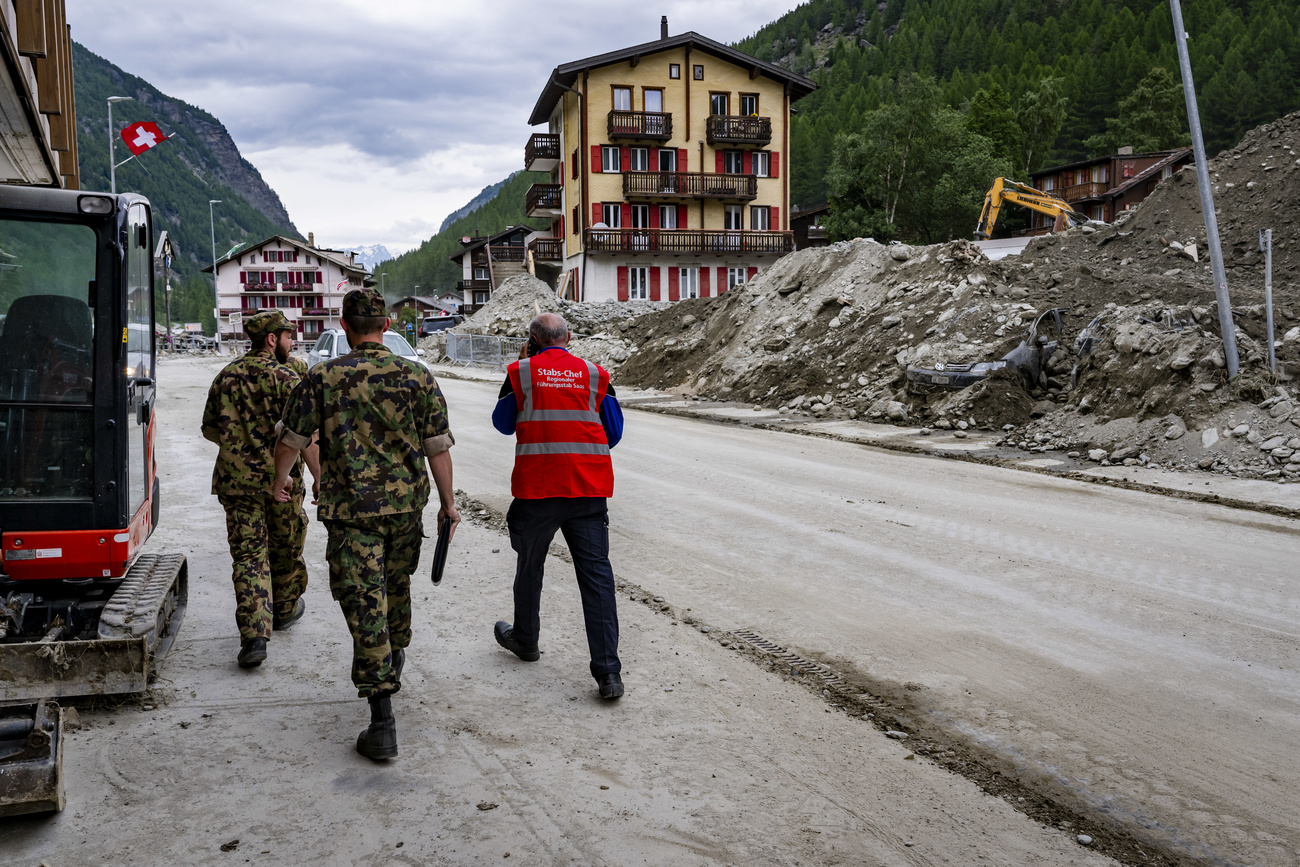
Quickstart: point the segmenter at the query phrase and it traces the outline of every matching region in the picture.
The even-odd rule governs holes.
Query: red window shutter
[[[315,283],[322,283],[323,281],[322,276],[322,272],[317,271],[315,275]]]
[[[685,148],[679,148],[678,153],[677,172],[683,172],[687,171],[688,157],[688,150]]]
[[[660,208],[657,204],[650,207],[650,229],[660,229]]]
[[[631,224],[631,205],[625,202],[621,204],[621,227],[625,229],[630,228]]]
[[[752,152],[746,151],[743,155],[743,159],[742,172],[747,175],[749,174],[753,174],[753,157]]]
[[[242,285],[247,283],[247,272],[241,271],[239,274],[239,281]]]
[[[558,177],[562,179],[564,176],[564,165],[565,165],[563,160],[560,160],[558,167]]]
[[[620,172],[628,172],[630,168],[630,147],[620,147]]]
[[[724,173],[725,169],[724,155],[723,151],[720,150],[715,152],[715,169],[718,174]]]
[[[727,268],[720,266],[717,269],[717,294],[720,295],[728,290],[727,281]]]
[[[292,255],[293,257],[292,261],[297,263],[298,259],[298,252],[295,250]]]
[[[579,281],[580,275],[579,269],[576,268],[571,271],[573,284],[573,292],[574,298],[580,301],[583,300],[580,283]]]
[[[649,268],[650,290],[650,301],[660,301],[660,274],[661,268],[657,266]]]
[[[780,178],[780,167],[781,153],[772,150],[770,158],[770,178]]]
[[[603,218],[601,203],[593,203],[592,208],[592,225],[602,222]]]
[[[680,297],[680,270],[676,267],[670,267],[668,270],[668,301],[673,302],[678,301]]]
[[[601,156],[601,146],[597,145],[591,145],[591,171],[594,173],[599,173],[602,171]]]
[[[565,227],[565,218],[562,214],[558,221],[558,232],[556,233],[556,237],[562,238],[566,236]]]
[[[677,229],[684,229],[688,228],[688,207],[684,204],[678,204],[678,210]]]
[[[757,274],[759,269],[752,266],[748,268],[747,275],[747,282],[752,281]]]
[[[619,301],[625,301],[629,300],[629,267],[620,265],[617,269],[617,296]]]
[[[576,233],[580,227],[579,218],[579,211],[578,206],[575,205],[572,210],[572,222]]]
[[[699,268],[699,297],[704,298],[710,297],[710,270],[706,267]]]
[[[783,231],[780,221],[780,208],[775,206],[770,209],[770,226],[772,231]]]

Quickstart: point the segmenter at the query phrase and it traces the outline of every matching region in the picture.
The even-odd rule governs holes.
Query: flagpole
[[[110,192],[115,195],[116,190],[115,169],[116,171],[114,145],[115,134],[112,116],[113,104],[116,102],[133,100],[133,97],[114,96],[107,98],[108,110],[108,131],[110,175]]]

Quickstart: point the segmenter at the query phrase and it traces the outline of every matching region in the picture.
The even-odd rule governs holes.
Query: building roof
[[[1172,154],[1179,154],[1188,149],[1180,149],[1175,151],[1161,151],[1131,154],[1112,154],[1041,169],[1030,173],[1031,179],[1048,175],[1063,171],[1085,167],[1122,159],[1136,159],[1157,157],[1164,158]]]
[[[535,126],[547,122],[562,94],[577,81],[582,71],[628,61],[671,49],[686,48],[705,53],[750,70],[752,76],[762,75],[790,86],[790,98],[794,101],[813,92],[818,86],[812,81],[774,64],[763,61],[691,31],[682,34],[563,64],[555,68],[537,101],[529,120],[529,125]]]
[[[239,258],[250,250],[258,250],[276,242],[280,242],[325,259],[345,270],[356,272],[369,276],[364,265],[350,261],[347,254],[343,251],[315,248],[302,241],[281,235],[275,235],[255,243],[241,243],[215,262],[218,268],[223,264]],[[202,273],[211,273],[214,267],[210,265],[202,269]]]
[[[522,232],[526,235],[535,233],[537,230],[527,225],[519,225],[509,227],[493,235],[471,239],[468,243],[462,240],[462,249],[448,258],[452,261],[461,263],[464,255],[517,233]]]
[[[1166,167],[1172,165],[1193,154],[1193,149],[1189,147],[1172,152],[1167,157],[1139,172],[1133,177],[1116,187],[1106,191],[1105,196],[1119,196],[1137,184],[1146,180],[1153,174],[1162,170]]]
[[[389,304],[389,307],[397,307],[407,302],[413,301],[415,303],[429,307],[435,307],[442,308],[442,303],[438,298],[433,296],[405,296]]]

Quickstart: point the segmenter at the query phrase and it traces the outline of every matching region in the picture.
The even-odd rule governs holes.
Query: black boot
[[[395,722],[391,707],[391,694],[369,697],[372,719],[368,728],[358,736],[356,748],[358,753],[373,760],[391,759],[398,755]]]
[[[244,642],[237,657],[237,662],[240,668],[253,668],[258,666],[267,659],[267,639],[260,637],[256,637]]]

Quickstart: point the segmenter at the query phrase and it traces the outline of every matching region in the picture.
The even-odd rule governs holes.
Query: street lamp
[[[385,280],[386,276],[386,272],[381,272],[381,294],[386,298]]]
[[[209,200],[210,216],[211,244],[214,288],[214,311],[216,339],[216,347],[218,354],[221,354],[221,327],[215,246],[215,223],[213,206],[218,203],[222,203],[222,200]]]
[[[107,98],[108,108],[108,126],[110,177],[110,191],[116,195],[115,166],[115,136],[113,120],[113,104],[117,102],[134,100],[131,96],[112,96]]]

